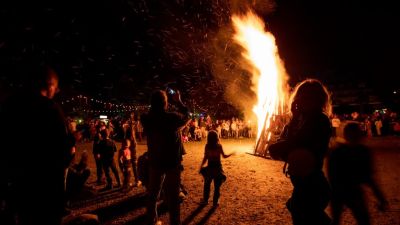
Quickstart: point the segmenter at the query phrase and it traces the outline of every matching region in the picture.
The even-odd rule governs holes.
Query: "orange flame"
[[[266,32],[264,22],[256,15],[252,11],[242,16],[235,15],[232,17],[235,33],[233,38],[238,44],[244,48],[242,55],[251,64],[252,68],[247,69],[252,73],[252,89],[257,95],[257,104],[252,108],[257,117],[257,141],[261,137],[263,130],[266,132],[264,136],[269,140],[271,136],[269,128],[274,119],[275,115],[280,114],[284,112],[285,104],[287,97],[287,82],[288,78],[282,61],[279,56],[274,36],[270,32]]]

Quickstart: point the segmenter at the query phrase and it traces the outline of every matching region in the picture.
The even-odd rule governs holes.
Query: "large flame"
[[[257,143],[261,137],[264,129],[264,136],[269,140],[271,136],[271,132],[269,130],[270,126],[274,119],[274,116],[283,112],[287,95],[287,81],[288,77],[285,70],[283,63],[278,54],[278,50],[276,45],[274,36],[270,32],[266,32],[264,22],[251,11],[244,15],[233,15],[232,20],[235,32],[233,38],[244,50],[241,55],[250,62],[251,68],[247,68],[252,74],[252,89],[257,95],[257,104],[253,107],[253,111],[256,115],[257,119]]]

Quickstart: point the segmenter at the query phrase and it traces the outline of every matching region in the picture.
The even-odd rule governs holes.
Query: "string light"
[[[64,105],[71,105],[73,112],[81,111],[85,112],[100,113],[100,112],[107,113],[111,113],[128,112],[133,110],[138,111],[136,110],[143,111],[147,110],[151,107],[147,105],[135,105],[120,103],[121,104],[113,103],[93,98],[89,98],[85,96],[81,95],[78,95],[62,100],[61,103],[65,107],[68,107]],[[92,108],[103,108],[101,109],[97,109],[93,110]],[[87,101],[90,100],[90,102]]]

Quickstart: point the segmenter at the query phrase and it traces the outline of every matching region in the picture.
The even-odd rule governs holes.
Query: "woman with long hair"
[[[324,157],[327,152],[331,133],[331,124],[329,118],[331,111],[330,95],[325,87],[320,81],[313,79],[307,79],[298,84],[295,88],[290,99],[290,109],[292,116],[289,122],[286,126],[280,140],[276,143],[271,145],[268,149],[272,158],[279,159],[285,161],[285,173],[289,175],[294,188],[291,196],[287,203],[287,207],[291,214],[294,225],[317,224],[319,225],[330,224],[330,219],[324,211],[328,204],[330,199],[330,190],[329,185],[322,170]]]
[[[221,156],[226,158],[232,155],[234,153],[227,155],[225,154],[221,144],[220,144],[217,131],[211,130],[208,134],[207,139],[207,143],[205,147],[205,151],[203,160],[202,160],[200,172],[204,178],[204,187],[203,198],[201,202],[202,205],[208,204],[208,198],[209,198],[211,182],[214,181],[214,188],[213,205],[214,207],[218,206],[218,202],[220,195],[220,188],[222,184],[226,179],[226,177],[224,174],[221,162]],[[207,167],[202,167],[207,163],[208,161]]]

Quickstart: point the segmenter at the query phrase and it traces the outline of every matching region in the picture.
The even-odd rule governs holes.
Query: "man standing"
[[[11,197],[9,204],[13,206],[18,216],[18,224],[60,224],[64,212],[65,190],[65,175],[71,147],[68,141],[67,129],[63,114],[60,108],[52,99],[58,91],[58,77],[54,70],[48,67],[43,66],[31,71],[33,80],[31,89],[23,92],[12,97],[5,103],[2,118],[4,126],[4,139],[5,147],[2,152],[2,163],[5,168],[5,174],[8,185],[8,192]],[[25,135],[21,135],[21,128],[25,127],[27,118],[31,119],[31,131]]]
[[[189,121],[189,115],[188,110],[182,103],[179,92],[175,92],[171,97],[177,105],[179,112],[167,112],[168,99],[165,91],[155,91],[151,98],[151,107],[150,112],[142,117],[142,122],[144,130],[147,135],[147,142],[149,158],[149,200],[147,210],[148,215],[151,223],[155,224],[157,216],[157,209],[156,205],[157,199],[161,190],[165,183],[166,198],[169,211],[171,225],[176,225],[180,224],[180,214],[179,193],[182,155],[183,145],[181,139],[181,130]]]
[[[136,149],[137,145],[136,136],[136,127],[138,123],[135,120],[134,112],[133,111],[130,115],[130,119],[128,122],[129,124],[125,133],[125,139],[126,139],[130,140],[130,144],[131,143],[129,148],[131,152],[131,161],[134,178],[135,182],[133,186],[137,187],[138,186],[140,185],[138,177],[137,166],[137,154]]]

